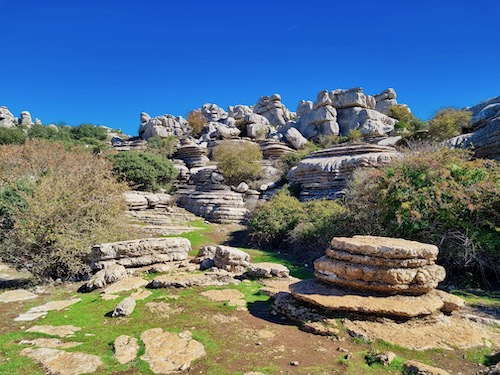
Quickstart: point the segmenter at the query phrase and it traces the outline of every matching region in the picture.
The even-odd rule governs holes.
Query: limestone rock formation
[[[14,115],[12,114],[6,106],[0,106],[0,127],[11,128],[15,127],[16,126],[15,119]]]
[[[330,92],[330,96],[333,106],[337,109],[343,109],[347,108],[358,107],[370,109],[374,109],[376,105],[376,101],[374,97],[364,94],[362,88],[352,88],[347,90],[341,89],[337,89]]]
[[[324,198],[331,199],[343,195],[347,180],[355,169],[361,167],[375,167],[387,164],[394,158],[398,157],[398,152],[392,147],[369,144],[343,144],[331,148],[318,151],[312,153],[300,162],[296,168],[290,171],[288,178],[292,184],[297,184],[301,187],[300,200],[307,200]]]
[[[173,200],[171,195],[162,193],[153,193],[138,191],[128,191],[123,194],[129,210],[142,210],[158,208],[167,208],[173,204]]]
[[[417,295],[424,294],[436,288],[438,283],[445,279],[445,271],[443,267],[434,264],[438,253],[437,246],[399,239],[369,236],[355,236],[351,238],[334,238],[326,255],[315,261],[315,275],[320,280],[344,287],[352,288],[363,291],[372,291],[382,293],[392,293]]]
[[[266,138],[268,134],[275,130],[274,129],[267,118],[261,115],[257,114],[248,114],[243,119],[243,123],[246,128],[246,135],[250,138],[254,139],[259,138]]]
[[[139,130],[139,136],[145,140],[155,136],[164,137],[172,136],[179,137],[185,134],[189,133],[186,120],[180,116],[176,117],[170,114],[159,116],[152,118],[146,113],[142,112],[140,116],[141,124]]]
[[[101,359],[97,356],[78,352],[67,352],[63,350],[48,348],[26,348],[21,351],[21,355],[26,356],[43,365],[49,373],[54,374],[76,375],[94,373],[103,363]]]
[[[113,346],[115,354],[114,357],[120,364],[124,364],[129,362],[135,359],[139,350],[139,346],[138,341],[136,338],[125,335],[119,335],[115,340]]]
[[[292,127],[287,130],[285,134],[285,138],[290,145],[295,149],[297,150],[304,146],[307,142],[307,140],[300,132],[300,131],[293,127]]]
[[[100,244],[92,246],[90,254],[91,268],[98,270],[116,264],[125,266],[127,268],[154,265],[152,264],[184,260],[187,259],[188,253],[191,249],[191,245],[188,239],[171,237],[173,238],[151,238],[136,240]]]
[[[234,118],[235,120],[239,120],[244,118],[245,116],[253,114],[253,110],[252,107],[244,105],[236,105],[234,106],[229,106],[228,109],[228,116]]]
[[[201,108],[201,113],[204,118],[209,122],[220,122],[227,119],[228,118],[228,114],[221,108],[217,105],[216,104],[206,103]]]
[[[265,262],[260,263],[252,263],[248,265],[247,275],[251,278],[269,278],[273,277],[284,278],[288,278],[290,274],[290,270],[285,266],[280,264]]]
[[[349,136],[350,131],[359,129],[362,135],[369,136],[383,136],[393,131],[397,120],[389,117],[375,110],[369,108],[355,107],[337,109],[338,116],[337,119],[340,129],[341,136]]]
[[[286,145],[287,144],[271,139],[267,139],[259,141],[259,145],[261,149],[264,159],[278,159],[285,154],[290,153],[295,151]]]
[[[262,96],[254,107],[253,112],[257,114],[261,115],[265,117],[269,120],[270,124],[278,128],[285,125],[289,121],[291,120],[292,115],[290,111],[285,107],[281,101],[281,96],[278,94],[274,94],[271,96]]]
[[[319,92],[313,106],[309,110],[309,102],[302,101],[297,109],[297,114],[300,114],[294,127],[296,127],[305,138],[309,139],[323,135],[339,134],[339,126],[337,122],[337,111],[332,104],[332,100],[329,95],[327,90]]]
[[[103,288],[108,285],[123,279],[127,277],[128,273],[123,265],[113,264],[99,271],[91,277],[91,278],[84,286],[82,290],[87,291],[91,291],[99,288]]]
[[[393,88],[389,88],[378,94],[374,95],[374,96],[376,103],[375,110],[384,114],[387,115],[390,107],[398,104],[396,98],[396,93],[394,89]]]
[[[181,146],[177,148],[176,152],[174,155],[174,157],[183,161],[188,168],[199,167],[205,166],[209,162],[209,158],[207,156],[207,144],[205,143],[198,144],[189,140],[186,140],[182,142]]]
[[[250,258],[249,254],[241,250],[231,247],[227,246],[217,245],[215,251],[215,255],[213,259],[215,267],[230,272],[241,273],[245,272],[250,263]]]
[[[112,317],[118,317],[127,316],[131,315],[134,310],[136,306],[136,302],[134,298],[129,296],[129,297],[124,298],[114,309],[112,313]]]
[[[33,123],[31,115],[29,111],[23,111],[21,112],[20,123],[18,124],[25,126],[29,126],[33,125]]]

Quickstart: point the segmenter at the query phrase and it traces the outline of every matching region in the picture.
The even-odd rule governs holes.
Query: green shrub
[[[257,243],[274,247],[282,248],[289,238],[290,233],[299,223],[303,218],[303,206],[297,198],[292,197],[288,189],[282,189],[266,203],[257,208],[252,214],[249,220],[249,225],[252,233],[252,237]]]
[[[318,137],[317,144],[322,148],[329,148],[333,146],[347,142],[349,140],[348,137],[343,136],[334,134],[329,134],[331,135],[322,135]]]
[[[8,128],[0,127],[0,145],[9,144],[22,144],[24,143],[26,139],[26,135],[23,131],[23,130],[17,127],[15,128]]]
[[[388,108],[388,116],[393,118],[401,122],[408,123],[414,119],[415,117],[411,112],[407,106],[403,105],[395,105]]]
[[[90,124],[85,123],[75,127],[69,127],[70,132],[72,136],[72,139],[79,140],[92,138],[101,141],[105,141],[107,138],[107,132],[105,128],[96,125]]]
[[[36,140],[20,145],[1,146],[0,156],[3,163],[0,169],[0,213],[2,221],[2,231],[0,239],[0,259],[19,268],[26,268],[38,279],[56,278],[69,279],[88,272],[87,259],[91,244],[125,239],[132,234],[122,214],[126,207],[121,194],[127,187],[123,184],[117,183],[111,172],[111,166],[108,161],[83,150],[67,151],[62,144]]]
[[[191,111],[187,116],[187,119],[189,127],[191,128],[193,136],[197,137],[198,136],[200,135],[204,127],[207,123],[206,119],[203,116],[200,109],[199,109]]]
[[[256,180],[262,176],[262,168],[260,162],[262,159],[262,153],[258,144],[251,142],[226,141],[222,142],[213,149],[213,160],[217,162],[217,166],[219,171],[224,177],[228,183],[236,185],[244,181],[248,183]]]
[[[399,237],[435,244],[440,247],[440,261],[452,275],[463,274],[468,271],[486,280],[488,274],[500,275],[500,172],[500,165],[494,161],[480,160],[471,160],[469,154],[463,150],[435,149],[430,148],[409,153],[389,166],[379,169],[362,170],[355,173],[345,199],[345,205],[349,214],[350,228],[358,234],[372,234]]]
[[[432,139],[436,141],[442,141],[462,134],[463,130],[468,128],[471,120],[472,114],[470,111],[453,109],[454,108],[445,108],[438,111],[435,115],[429,122],[429,134]]]
[[[132,151],[128,151],[108,156],[114,165],[114,172],[119,181],[124,181],[128,183],[131,188],[140,190],[155,191],[161,188],[169,190],[178,173],[172,162],[164,157],[155,154]]]
[[[317,151],[322,148],[312,142],[308,141],[303,147],[295,152],[285,153],[281,158],[281,160],[289,169],[297,165],[303,159],[311,153]]]
[[[164,138],[157,136],[148,139],[147,148],[149,152],[167,157],[171,157],[175,153],[176,149],[176,145],[177,139],[173,136],[171,136]]]

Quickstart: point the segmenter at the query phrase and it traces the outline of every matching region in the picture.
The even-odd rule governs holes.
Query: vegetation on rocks
[[[243,181],[248,183],[257,180],[262,174],[261,166],[259,162],[262,160],[262,153],[258,144],[247,142],[222,141],[219,145],[214,148],[213,153],[213,160],[218,163],[218,169],[229,184],[238,184]]]
[[[172,162],[164,157],[159,155],[145,152],[129,151],[110,155],[109,158],[113,163],[114,167],[114,172],[119,181],[125,181],[132,189],[151,191],[156,191],[161,188],[171,190],[173,180],[177,177],[178,172],[174,167]]]
[[[461,110],[450,108],[443,108],[437,112],[433,118],[429,122],[429,134],[432,139],[436,141],[442,141],[462,134],[463,130],[468,128],[472,117],[472,112],[465,110]]]
[[[150,153],[152,153],[163,156],[170,157],[175,153],[176,149],[176,145],[177,141],[174,136],[165,137],[155,136],[148,139],[147,148]]]
[[[127,189],[124,184],[117,183],[111,172],[111,166],[109,162],[88,152],[80,149],[69,151],[61,144],[38,140],[31,140],[22,145],[5,145],[0,148],[0,209],[1,221],[0,256],[2,260],[19,268],[26,268],[39,279],[56,278],[69,279],[87,272],[86,256],[92,243],[118,240],[128,235],[127,226],[123,220],[124,203],[119,193]]]

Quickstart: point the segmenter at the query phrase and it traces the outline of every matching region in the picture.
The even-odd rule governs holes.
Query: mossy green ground
[[[247,371],[260,371],[268,375],[285,373],[292,374],[400,374],[404,360],[413,359],[444,368],[462,369],[464,374],[476,367],[478,363],[489,364],[500,359],[490,348],[477,348],[466,351],[452,351],[436,350],[414,351],[379,341],[367,342],[349,337],[345,329],[341,329],[339,341],[300,332],[295,325],[271,323],[271,302],[268,297],[259,293],[261,285],[258,281],[249,281],[234,285],[222,287],[190,288],[181,290],[171,289],[151,289],[152,295],[138,302],[134,312],[128,318],[113,318],[106,316],[127,293],[122,293],[118,299],[107,301],[101,298],[98,291],[84,294],[75,292],[76,285],[51,287],[47,293],[34,300],[0,305],[0,374],[45,374],[40,366],[30,359],[19,354],[23,346],[17,345],[20,340],[49,336],[42,334],[24,332],[33,325],[74,325],[82,328],[74,336],[62,340],[82,342],[79,346],[66,350],[98,355],[104,363],[97,374],[152,374],[148,364],[139,357],[145,352],[142,345],[136,360],[122,366],[113,357],[113,342],[120,335],[125,334],[139,339],[141,333],[148,329],[159,327],[167,331],[178,332],[190,329],[194,338],[204,345],[207,355],[193,364],[193,372],[220,375],[242,374]],[[51,300],[69,299],[76,296],[83,300],[62,311],[49,312],[47,316],[34,322],[13,322],[14,318],[20,313]],[[286,350],[281,357],[271,350],[264,351],[241,332],[256,323],[271,328],[279,336],[274,343],[278,348],[282,342]],[[311,268],[306,268],[281,254],[254,249],[241,248],[250,254],[253,262],[276,262],[284,264],[291,268],[294,275],[302,278],[312,278]],[[199,294],[207,289],[236,289],[243,294],[250,312],[242,312],[224,302],[213,302]],[[180,235],[191,240],[194,254],[201,245],[216,243],[210,235],[214,227],[200,220],[192,223],[196,230]],[[391,366],[385,367],[379,364],[368,365],[366,358],[371,352],[393,351],[398,356]],[[312,351],[311,357],[317,356],[317,362],[293,367],[286,360],[286,355],[299,356],[301,349]],[[173,311],[167,315],[150,311],[145,305],[149,302],[166,302]],[[467,298],[499,306],[500,300],[496,295],[484,298],[470,294]],[[347,360],[337,347],[346,347],[352,355]],[[214,316],[228,317],[228,322],[222,323],[213,320]],[[311,345],[327,348],[325,353],[311,349]],[[239,317],[235,322],[230,321],[232,317]],[[177,294],[177,300],[170,297]],[[251,309],[258,309],[258,314]]]

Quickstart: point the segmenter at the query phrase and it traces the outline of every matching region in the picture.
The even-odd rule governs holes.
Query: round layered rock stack
[[[370,236],[355,236],[351,238],[333,238],[330,249],[326,250],[326,255],[315,261],[315,275],[319,280],[362,291],[393,294],[422,295],[436,288],[439,282],[445,280],[445,268],[435,264],[439,250],[436,246],[402,239]]]

